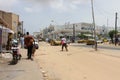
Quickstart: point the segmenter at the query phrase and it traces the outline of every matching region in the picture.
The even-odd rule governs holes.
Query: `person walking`
[[[28,58],[26,59],[29,59],[33,60],[32,56],[32,52],[34,39],[30,34],[29,36],[29,32],[25,33],[27,34],[24,38],[24,43],[27,49],[27,54]]]
[[[23,34],[20,38],[21,48],[24,48],[24,39]]]
[[[68,51],[67,46],[68,48],[66,39],[63,35],[63,38],[61,40],[62,48],[62,52],[64,47],[65,47],[66,51]]]

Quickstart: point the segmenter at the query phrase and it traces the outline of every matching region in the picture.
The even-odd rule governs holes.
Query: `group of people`
[[[27,32],[25,36],[21,36],[20,38],[21,48],[26,48],[27,50],[27,59],[29,59],[33,60],[32,56],[34,55],[35,51],[33,51],[34,46],[33,42],[34,44],[34,40],[33,36],[29,35],[29,32]],[[62,52],[65,47],[66,51],[68,51],[68,50],[67,46],[68,48],[67,42],[65,37],[62,37],[61,41],[62,47],[61,46],[61,50]]]

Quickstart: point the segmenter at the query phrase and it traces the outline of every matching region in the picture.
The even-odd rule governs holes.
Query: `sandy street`
[[[48,44],[44,42],[39,42],[40,46],[39,50],[36,51],[35,58],[36,58],[40,68],[43,73],[43,75],[45,78],[45,80],[120,80],[120,58],[108,55],[109,53],[112,54],[120,54],[120,52],[118,51],[107,50],[101,49],[103,50],[94,51],[94,49],[90,48],[78,47],[74,47],[69,45],[68,48],[69,51],[67,52],[64,50],[63,52],[59,50],[61,50],[61,46],[51,46]]]

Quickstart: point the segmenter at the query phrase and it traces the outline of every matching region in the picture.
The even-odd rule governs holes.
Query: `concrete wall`
[[[12,18],[12,23],[11,21],[12,25],[10,26],[12,26],[12,30],[17,34],[17,30],[19,21],[19,16],[15,14],[11,14]]]

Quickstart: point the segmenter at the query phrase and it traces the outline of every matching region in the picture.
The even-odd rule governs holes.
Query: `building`
[[[70,23],[62,25],[51,25],[50,23],[49,27],[45,28],[42,33],[43,37],[44,38],[57,39],[62,37],[63,36],[67,36],[65,37],[69,40],[73,39],[77,39],[78,37],[77,36],[81,34],[89,35],[90,37],[90,35],[94,37],[94,29],[93,24],[89,23],[82,22],[80,23],[74,23],[70,24]],[[99,35],[101,34],[106,37],[105,35],[109,33],[108,32],[112,29],[114,29],[112,27],[100,26],[96,25],[95,30],[96,28],[96,34]]]
[[[7,26],[4,27],[8,28],[9,28],[9,29],[14,31],[14,36],[16,39],[18,31],[17,30],[19,22],[19,15],[15,14],[10,12],[0,11],[0,18],[1,18],[6,22]]]
[[[43,31],[43,35],[45,35],[42,37],[46,38],[47,37],[48,38],[55,39],[59,38],[63,36],[66,36],[68,40],[69,39],[70,39],[74,37],[76,38],[77,35],[82,33],[83,32],[88,32],[92,33],[93,32],[93,28],[92,24],[88,23],[74,23],[72,24],[68,23],[70,24],[58,25],[49,25],[49,27],[44,29]]]
[[[3,48],[6,49],[6,47],[10,47],[10,42],[14,36],[15,39],[16,37],[17,39],[17,35],[18,31],[17,31],[19,20],[19,16],[13,13],[2,11],[0,9],[0,34],[1,32],[0,37],[0,44],[1,48],[0,49],[3,50]]]

